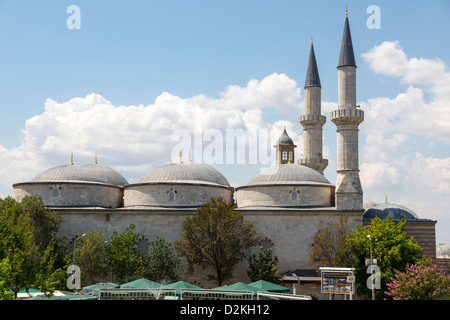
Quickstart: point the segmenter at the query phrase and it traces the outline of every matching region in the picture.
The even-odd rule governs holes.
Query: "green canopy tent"
[[[177,282],[162,286],[161,288],[175,288],[176,290],[176,296],[181,295],[181,289],[203,289],[199,287],[189,283],[183,281],[179,281]]]
[[[131,288],[144,289],[161,288],[163,285],[159,283],[143,278],[142,278],[120,285],[120,288]]]
[[[237,290],[248,291],[252,291],[254,295],[258,295],[257,294],[258,291],[267,292],[267,290],[262,289],[255,287],[251,285],[240,282],[238,282],[231,285],[227,285],[216,288],[214,289],[217,290]]]
[[[259,280],[248,284],[252,286],[260,289],[260,291],[275,292],[280,292],[278,293],[285,292],[289,292],[290,290],[289,288],[282,286],[278,285],[274,283],[263,280]]]
[[[119,288],[120,287],[118,284],[112,283],[99,283],[95,284],[88,286],[82,288],[82,291],[89,292],[94,290],[105,289]]]

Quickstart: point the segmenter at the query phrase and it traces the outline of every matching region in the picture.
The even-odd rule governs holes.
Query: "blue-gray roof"
[[[305,83],[305,88],[308,87],[321,87],[321,85],[315,55],[313,44],[311,41],[311,46],[309,59]]]
[[[427,219],[422,219],[414,212],[410,209],[404,206],[393,203],[387,202],[382,203],[373,203],[366,205],[364,214],[363,219],[365,221],[370,221],[377,217],[379,217],[382,221],[391,216],[392,220],[397,222],[401,220],[402,218],[408,221],[430,221]]]
[[[265,169],[251,179],[247,185],[248,186],[277,185],[322,185],[331,186],[330,182],[320,173],[308,167],[296,164],[278,164]]]
[[[116,186],[123,186],[128,184],[126,179],[113,169],[107,166],[99,164],[95,164],[82,166],[71,164],[62,165],[47,169],[34,177],[31,182],[80,182],[101,183]]]
[[[348,17],[346,17],[342,39],[341,46],[340,55],[339,60],[338,67],[347,66],[356,66],[355,58],[354,53],[352,42],[350,29],[348,19]]]
[[[284,130],[278,140],[276,144],[276,145],[280,146],[281,145],[294,145],[294,143],[293,141],[287,133],[286,128],[284,128]]]
[[[208,165],[200,163],[187,162],[185,163],[171,163],[157,168],[146,175],[138,183],[178,183],[201,184],[230,187],[229,183],[225,177],[220,172]]]

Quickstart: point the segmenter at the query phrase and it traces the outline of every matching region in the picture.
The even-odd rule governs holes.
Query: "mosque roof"
[[[294,143],[293,141],[287,133],[286,128],[284,128],[284,130],[278,140],[276,144],[277,145],[294,145]]]
[[[75,165],[71,159],[71,163],[66,165],[62,165],[50,168],[40,173],[33,178],[30,182],[68,182],[99,183],[117,186],[123,186],[128,184],[127,180],[115,170],[105,165],[95,163],[93,164],[83,166]]]
[[[181,162],[177,163],[171,163],[157,168],[146,175],[138,183],[180,183],[201,184],[205,184],[215,186],[230,187],[229,183],[225,177],[217,170],[206,164],[190,162]]]
[[[83,167],[77,165],[71,164],[62,165],[50,168],[40,173],[34,177],[31,181],[34,182],[61,181],[91,181],[86,171]]]
[[[246,186],[278,185],[291,185],[295,184],[314,185],[322,185],[331,186],[330,182],[320,173],[308,167],[296,164],[285,163],[287,164],[277,164],[263,170],[252,178]]]
[[[387,202],[381,203],[376,203],[372,202],[366,203],[365,208],[365,212],[363,218],[364,221],[370,221],[377,217],[383,220],[390,216],[393,221],[400,221],[402,218],[408,221],[424,221],[429,219],[421,219],[417,214],[407,207],[386,201]]]
[[[347,66],[356,66],[355,58],[354,53],[352,42],[350,29],[348,19],[348,17],[346,17],[343,34],[341,45],[340,55],[338,65],[338,67]]]
[[[311,41],[311,46],[309,59],[306,76],[305,84],[305,88],[308,87],[321,87],[320,79],[314,51],[313,43]]]
[[[119,186],[123,186],[128,184],[128,181],[120,174],[116,171],[110,167],[102,164],[95,163],[95,164],[84,165],[83,168],[86,169],[88,175],[90,179],[97,182],[101,182],[107,184]]]

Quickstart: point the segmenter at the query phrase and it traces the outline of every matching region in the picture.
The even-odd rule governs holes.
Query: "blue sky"
[[[437,242],[450,242],[450,219],[447,213],[450,200],[449,110],[445,107],[450,105],[449,82],[450,47],[449,32],[450,4],[446,1],[266,1],[262,0],[228,1],[0,1],[0,106],[2,113],[0,132],[0,161],[1,195],[12,194],[12,183],[30,179],[43,170],[67,162],[72,150],[79,164],[89,163],[97,151],[100,161],[115,168],[131,182],[139,179],[149,170],[170,160],[173,145],[169,133],[194,121],[192,114],[203,114],[206,125],[223,130],[229,125],[233,128],[269,128],[276,136],[285,124],[301,150],[302,130],[297,118],[303,114],[303,88],[312,36],[322,85],[323,112],[328,119],[324,129],[324,151],[331,163],[324,173],[331,182],[335,182],[336,128],[329,120],[329,111],[333,110],[337,101],[337,64],[347,4],[357,64],[357,98],[366,114],[366,120],[360,127],[360,166],[365,199],[381,202],[385,198],[413,209],[420,217],[437,220]],[[261,169],[260,165],[224,165],[215,165],[235,187],[244,184]],[[66,11],[71,4],[80,7],[81,29],[68,30],[66,20],[71,16]],[[381,29],[368,29],[367,21],[371,14],[365,11],[371,4],[380,7]]]

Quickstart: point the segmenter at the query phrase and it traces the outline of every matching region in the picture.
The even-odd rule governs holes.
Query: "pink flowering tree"
[[[385,293],[388,299],[399,300],[450,300],[450,275],[444,273],[439,269],[424,265],[411,264],[413,265],[407,265],[406,270],[402,272],[397,270],[389,283],[387,283],[387,290]]]

